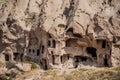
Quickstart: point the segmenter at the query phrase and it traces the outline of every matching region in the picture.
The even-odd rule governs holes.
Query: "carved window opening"
[[[66,31],[69,32],[73,33],[73,28],[70,28]]]
[[[38,48],[37,50],[37,56],[41,55],[40,54],[40,50]]]
[[[69,61],[70,56],[68,53],[67,58]]]
[[[63,56],[61,56],[60,59],[61,63],[63,63]]]
[[[64,55],[60,57],[61,64],[62,63],[63,63],[69,60],[71,56],[70,54],[64,54]]]
[[[42,46],[41,54],[42,53],[43,55],[44,51],[44,46]]]
[[[102,43],[102,48],[106,48],[106,40],[103,40]]]
[[[58,27],[65,27],[65,25],[63,24],[59,24]]]
[[[52,57],[52,64],[55,65],[55,55],[53,55],[53,51],[51,51]]]
[[[49,38],[53,38],[52,37],[49,33]]]
[[[20,55],[20,59],[22,63],[23,62],[23,58],[24,54],[23,53]]]
[[[75,37],[81,38],[83,37],[79,34],[77,33],[72,35]]]
[[[69,39],[67,40],[66,41],[66,47],[70,47],[74,45],[76,45],[76,41],[78,40],[74,39]]]
[[[113,43],[116,43],[117,41],[117,39],[114,35],[113,39]]]
[[[80,56],[75,56],[74,59],[75,57],[75,62],[79,62],[80,60]]]
[[[31,49],[29,49],[29,54],[31,51]]]
[[[80,56],[76,56],[74,57],[74,61],[75,63],[74,68],[77,68],[78,66],[79,61],[80,63]]]
[[[86,51],[87,51],[88,54],[91,54],[91,56],[97,58],[96,48],[91,47],[87,47]]]
[[[51,45],[51,41],[49,39],[48,44],[49,48]]]
[[[44,64],[43,62],[44,66],[43,65],[45,71],[46,70],[48,69],[47,65],[47,61],[48,60],[44,59],[43,60]]]
[[[3,32],[4,31],[0,30],[0,35],[1,33],[0,38],[1,40],[2,38],[2,36]]]
[[[35,51],[36,50],[33,50],[33,54]]]
[[[5,54],[5,61],[9,61],[10,60],[9,55]]]
[[[55,55],[52,55],[52,64],[55,65]]]
[[[69,38],[66,42],[66,47],[70,47],[70,44],[72,40],[70,39]]]
[[[112,51],[110,48],[110,56],[112,52]]]
[[[53,44],[53,48],[57,47],[56,46],[56,43],[54,39],[52,42]]]
[[[19,53],[13,53],[14,59],[16,62],[19,56]]]

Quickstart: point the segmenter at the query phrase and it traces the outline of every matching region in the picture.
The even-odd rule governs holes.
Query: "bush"
[[[37,67],[37,64],[36,63],[31,61],[29,61],[25,62],[31,64],[31,68],[34,69],[38,68]]]

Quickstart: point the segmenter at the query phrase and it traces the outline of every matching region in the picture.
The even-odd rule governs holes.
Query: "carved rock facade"
[[[118,0],[53,0],[10,0],[0,4],[0,17],[0,61],[4,62],[9,61],[24,61],[28,60],[33,61],[39,64],[42,68],[46,69],[53,68],[66,68],[89,67],[102,67],[119,66],[120,64],[120,35],[120,27],[119,29],[120,23],[120,1]]]

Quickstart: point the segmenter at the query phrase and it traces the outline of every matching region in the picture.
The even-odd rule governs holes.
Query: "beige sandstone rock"
[[[119,52],[120,48],[120,42],[119,44],[120,38],[120,0],[6,0],[6,2],[4,3],[0,3],[0,61],[7,62],[11,61],[20,62],[27,60],[36,62],[38,64],[44,69],[54,68],[54,66],[59,67],[61,67],[59,65],[65,66],[66,68],[70,66],[74,66],[75,68],[80,67],[80,64],[84,66],[84,62],[87,67],[91,67],[120,66],[120,56]],[[17,66],[21,69],[29,71],[30,69],[30,65],[25,64],[25,65],[20,64]],[[24,66],[29,67],[24,69]]]
[[[27,63],[19,63],[15,65],[19,70],[27,72],[27,71],[31,71],[31,64]]]

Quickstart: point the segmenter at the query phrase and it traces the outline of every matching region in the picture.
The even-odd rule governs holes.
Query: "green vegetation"
[[[37,68],[37,64],[36,63],[31,61],[27,61],[26,63],[28,63],[32,65],[31,67],[32,69],[36,69]]]

